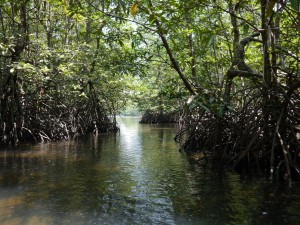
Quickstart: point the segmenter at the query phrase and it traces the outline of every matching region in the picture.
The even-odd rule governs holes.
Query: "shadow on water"
[[[300,224],[300,192],[299,183],[294,183],[293,187],[275,186],[263,178],[243,178],[235,173],[228,172],[222,178],[209,168],[190,164],[185,155],[178,151],[178,147],[173,140],[176,131],[173,125],[155,125],[139,124],[137,119],[129,118],[119,119],[121,131],[116,134],[102,134],[97,138],[92,137],[84,141],[75,141],[21,146],[15,151],[6,150],[0,152],[0,224],[10,225],[15,224],[29,225],[36,224],[80,224],[84,225],[89,224]]]

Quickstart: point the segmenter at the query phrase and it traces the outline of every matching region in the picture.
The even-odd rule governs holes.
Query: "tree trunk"
[[[5,78],[4,83],[1,84],[2,91],[2,95],[0,100],[1,110],[1,125],[2,142],[7,143],[14,145],[18,143],[18,130],[21,126],[22,116],[22,108],[20,99],[19,95],[18,78],[18,74],[16,70],[12,70],[8,66],[4,71]],[[27,7],[26,5],[28,1],[25,1],[21,3],[19,8],[20,22],[17,27],[18,28],[15,35],[15,44],[14,48],[10,51],[11,55],[10,63],[12,64],[17,63],[20,59],[21,54],[28,45],[29,41],[27,14]],[[14,7],[12,7],[12,11],[14,11]]]

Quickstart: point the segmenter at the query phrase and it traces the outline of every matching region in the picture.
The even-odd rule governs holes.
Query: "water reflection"
[[[175,133],[174,127],[170,126],[148,125],[139,125],[136,119],[123,118],[120,122],[121,133],[113,134],[102,134],[96,139],[92,137],[84,141],[77,141],[22,146],[16,151],[0,151],[0,223],[9,225],[16,224],[46,224],[144,224],[300,224],[300,210],[299,184],[295,183],[292,188],[278,187],[271,184],[265,179],[246,179],[235,173],[227,173],[221,178],[209,168],[205,170],[200,166],[190,165],[185,156],[178,151],[178,147],[173,140]]]

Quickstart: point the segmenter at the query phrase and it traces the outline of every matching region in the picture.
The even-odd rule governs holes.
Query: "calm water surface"
[[[121,131],[116,134],[101,134],[98,139],[91,138],[85,141],[76,141],[23,146],[13,151],[8,149],[0,152],[0,225],[55,225],[64,224],[68,225],[111,224],[244,224],[300,224],[300,183],[294,183],[290,188],[284,185],[274,185],[264,178],[246,179],[235,173],[228,173],[221,176],[207,168],[190,164],[185,155],[178,151],[178,147],[173,140],[176,131],[173,126],[149,125],[138,124],[138,119],[128,118],[119,119]]]

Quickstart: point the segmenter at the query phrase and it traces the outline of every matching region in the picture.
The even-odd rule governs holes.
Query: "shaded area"
[[[140,123],[144,124],[148,124],[167,123],[173,123],[178,121],[179,119],[179,112],[175,111],[171,112],[160,112],[153,110],[149,110],[149,109],[144,112],[140,121]]]

